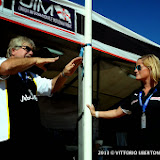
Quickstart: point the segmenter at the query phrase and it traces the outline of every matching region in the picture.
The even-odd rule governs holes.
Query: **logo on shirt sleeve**
[[[150,101],[151,100],[155,100],[160,101],[160,97],[151,97]]]
[[[132,105],[137,102],[138,102],[138,99],[134,100],[131,102],[131,106]]]

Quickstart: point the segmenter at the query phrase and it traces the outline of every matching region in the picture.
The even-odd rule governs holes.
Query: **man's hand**
[[[52,93],[53,93],[57,92],[61,87],[62,89],[62,87],[66,81],[66,78],[64,78],[64,74],[66,76],[70,76],[75,72],[78,67],[82,62],[82,57],[79,57],[75,58],[68,63],[65,67],[62,73],[61,73],[57,76],[54,78],[53,77],[52,84]]]
[[[19,73],[17,72],[22,72],[30,68],[35,65],[40,68],[44,70],[45,70],[47,69],[43,66],[48,63],[52,63],[58,60],[59,58],[60,57],[52,58],[42,58],[36,57],[32,57],[30,58],[9,58],[1,64],[0,69],[0,75],[13,75]]]
[[[72,61],[68,63],[65,67],[63,71],[64,75],[69,76],[70,76],[76,71],[78,67],[82,62],[82,57],[76,57],[78,58],[74,58],[73,60],[70,60]]]
[[[44,70],[44,71],[48,70],[43,66],[46,64],[56,62],[59,58],[60,57],[52,58],[43,58],[35,57],[37,58],[36,65],[38,67]]]

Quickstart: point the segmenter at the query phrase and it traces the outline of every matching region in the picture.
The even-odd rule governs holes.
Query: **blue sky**
[[[159,44],[160,44],[160,0],[93,0],[93,10],[106,17],[120,24],[137,33]],[[70,1],[83,5],[85,4],[85,0],[70,0]]]

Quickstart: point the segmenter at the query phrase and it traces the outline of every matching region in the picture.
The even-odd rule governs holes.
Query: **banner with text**
[[[71,31],[75,32],[75,13],[74,9],[61,5],[49,0],[15,0],[15,3],[14,10],[19,13],[26,15],[51,24],[58,26]]]

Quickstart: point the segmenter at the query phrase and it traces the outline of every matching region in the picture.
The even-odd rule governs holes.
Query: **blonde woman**
[[[106,111],[95,111],[95,109],[93,105],[87,105],[87,106],[90,110],[92,116],[99,118],[103,118],[107,119],[118,118],[128,114],[131,116],[132,121],[133,122],[128,125],[132,127],[132,135],[133,141],[137,146],[154,147],[160,146],[160,115],[159,117],[160,111],[160,85],[159,81],[160,77],[160,62],[158,58],[154,55],[150,54],[151,55],[145,55],[138,59],[135,66],[134,71],[136,75],[136,80],[141,81],[143,86],[139,89],[135,91],[128,97],[124,101],[117,109]]]

